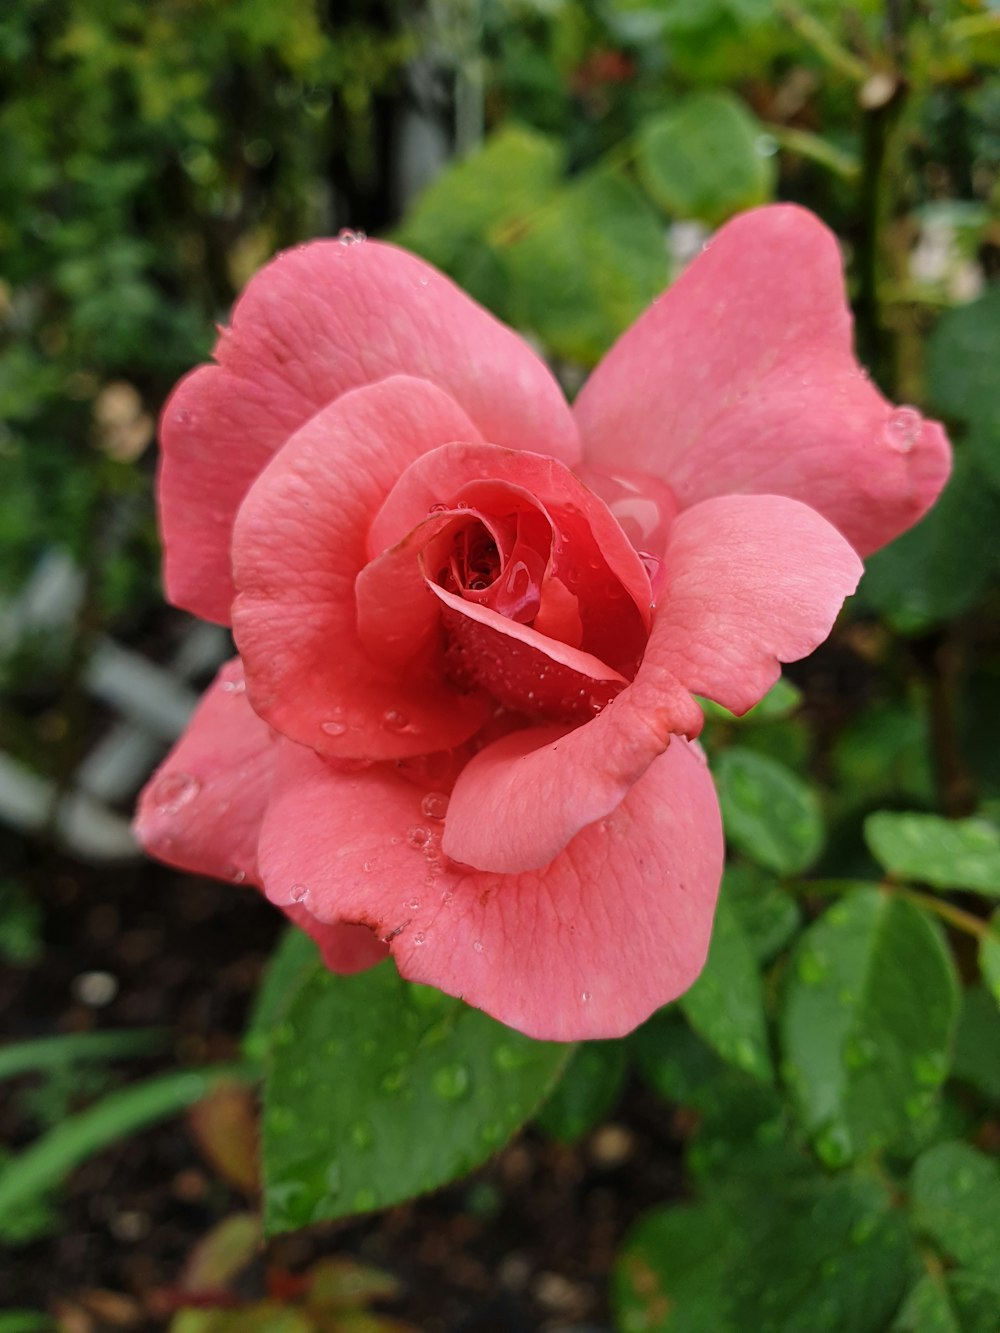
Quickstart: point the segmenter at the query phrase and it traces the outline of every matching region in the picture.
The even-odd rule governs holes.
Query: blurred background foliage
[[[862,359],[886,394],[944,419],[955,445],[955,473],[933,514],[872,561],[829,646],[800,666],[744,722],[709,708],[706,740],[724,805],[731,857],[709,969],[692,993],[625,1044],[594,1043],[576,1054],[538,1121],[542,1133],[575,1142],[612,1111],[632,1076],[693,1116],[684,1145],[691,1202],[649,1214],[630,1239],[615,1280],[616,1317],[625,1333],[662,1328],[674,1302],[691,1330],[838,1329],[992,1333],[1000,1288],[1000,1187],[997,1183],[1000,949],[995,901],[1000,897],[1000,414],[995,383],[1000,354],[1000,21],[983,0],[424,0],[239,0],[8,0],[0,14],[0,714],[4,751],[66,793],[82,755],[112,720],[90,707],[83,682],[95,644],[109,638],[156,659],[167,653],[178,618],[161,604],[153,495],[154,421],[174,380],[206,355],[244,282],[276,249],[345,228],[386,235],[426,256],[541,348],[571,396],[600,355],[735,211],[776,198],[816,210],[842,240]],[[44,1136],[24,1176],[0,1173],[0,1195],[30,1237],[57,1226],[50,1191],[84,1155],[203,1095],[203,1084],[148,1084],[124,1109],[99,1057],[71,1052],[54,1060],[23,1123]],[[45,968],[46,892],[31,891],[32,840],[4,832],[9,873],[0,885],[0,954],[18,970]],[[286,1163],[271,1142],[269,1224],[282,1227],[352,1210],[316,1191],[319,1164]],[[272,1111],[311,1052],[303,1041],[272,1049],[258,1022],[248,1054],[267,1062]],[[469,1143],[451,1143],[418,1190],[448,1179],[495,1147],[467,1107]],[[546,1097],[556,1064],[539,1053],[537,1088],[530,1068],[500,1140]],[[79,574],[78,594],[44,606],[37,581],[55,554]],[[316,980],[307,957],[286,989],[303,1016]],[[72,1113],[93,1117],[46,1159],[45,1142]],[[355,1211],[400,1197],[374,1175]],[[755,1288],[752,1274],[778,1270],[807,1277]],[[288,1327],[327,1327],[307,1302]],[[256,1222],[242,1233],[244,1259],[258,1242]],[[394,1134],[423,1132],[387,1113]],[[18,1018],[15,1035],[42,1035]]]

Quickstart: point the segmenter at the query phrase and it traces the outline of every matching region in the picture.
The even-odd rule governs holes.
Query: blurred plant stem
[[[877,887],[884,892],[897,895],[936,915],[956,929],[980,941],[995,934],[990,922],[964,909],[958,907],[946,899],[887,877],[876,886],[869,883],[851,879],[831,879],[787,881],[785,887],[797,893],[824,896],[849,895],[863,889]]]

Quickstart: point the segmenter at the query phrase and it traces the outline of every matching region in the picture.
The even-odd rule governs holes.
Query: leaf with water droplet
[[[952,820],[926,813],[881,811],[867,817],[864,828],[865,838],[873,854],[886,870],[897,877],[916,881],[943,890],[967,889],[993,897],[1000,897],[1000,829],[995,822],[980,817]]]
[[[995,1278],[1000,1276],[1000,1164],[965,1142],[940,1143],[927,1150],[914,1165],[911,1181],[911,1203],[914,1225],[919,1233],[929,1238],[949,1257],[973,1273]]]
[[[625,1240],[614,1275],[613,1298],[618,1327],[661,1333],[684,1329],[694,1333],[814,1333],[884,1333],[916,1269],[915,1252],[903,1219],[878,1183],[865,1178],[812,1176],[768,1179],[766,1184],[737,1177],[715,1184],[701,1203],[666,1206],[646,1214]]]
[[[708,958],[699,978],[680,1000],[680,1006],[696,1031],[728,1062],[765,1082],[773,1077],[764,1006],[763,984],[759,967],[737,914],[731,908],[725,881],[717,907]]]
[[[452,998],[402,980],[390,962],[351,977],[330,975],[317,960],[311,972],[295,974],[282,1019],[289,1041],[269,1044],[265,1069],[263,1136],[266,1228],[273,1232],[386,1206],[438,1186],[472,1169],[504,1142],[547,1095],[573,1048],[532,1041]],[[340,1044],[335,1060],[326,1053],[332,1039]],[[336,1166],[337,1189],[331,1187],[330,1172]],[[314,1129],[321,1125],[330,1132],[325,1140]]]
[[[795,874],[807,868],[817,857],[822,847],[824,832],[819,798],[811,787],[779,761],[744,747],[733,746],[722,752],[714,768],[727,839],[759,865],[783,874]]]
[[[909,901],[859,885],[802,934],[790,963],[780,1030],[785,1060],[797,1070],[796,1082],[788,1085],[791,1099],[825,1166],[841,1168],[859,1152],[883,1145],[904,1146],[937,1103],[939,1087],[947,1075],[960,995],[951,957],[938,925]]]

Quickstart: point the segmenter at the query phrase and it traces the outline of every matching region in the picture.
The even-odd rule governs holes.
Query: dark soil
[[[321,1255],[351,1255],[385,1269],[400,1281],[400,1297],[382,1308],[428,1333],[478,1333],[609,1327],[609,1272],[622,1235],[640,1210],[680,1194],[680,1142],[663,1104],[630,1086],[613,1122],[574,1146],[557,1145],[529,1128],[478,1174],[432,1196],[356,1222],[330,1225],[274,1240],[239,1284],[242,1299],[264,1296]],[[41,965],[6,972],[0,978],[1,1031],[8,1040],[103,1028],[165,1025],[171,1033],[166,1054],[115,1066],[119,1079],[233,1057],[258,980],[282,925],[280,916],[250,889],[184,876],[150,864],[103,872],[51,857],[42,863],[22,845],[0,848],[23,866],[45,909],[45,951]],[[79,1168],[55,1201],[58,1228],[0,1258],[0,1309],[21,1306],[57,1311],[71,1333],[99,1333],[110,1328],[165,1329],[170,1299],[192,1247],[222,1218],[255,1205],[221,1179],[202,1153],[186,1118],[177,1118],[120,1143]],[[17,1149],[39,1132],[37,1080],[22,1079],[0,1107],[0,1141]],[[118,986],[114,996],[98,1006],[80,979],[93,972],[107,973]],[[73,1088],[63,1092],[68,1105],[84,1104]]]

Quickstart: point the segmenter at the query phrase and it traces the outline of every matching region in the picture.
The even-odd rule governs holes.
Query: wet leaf
[[[937,1144],[923,1154],[914,1165],[911,1181],[910,1198],[914,1227],[938,1246],[944,1254],[972,1273],[995,1281],[1000,1275],[997,1262],[1000,1255],[1000,1164],[964,1142]]]
[[[703,1203],[668,1207],[646,1214],[626,1240],[614,1277],[614,1306],[622,1333],[819,1333],[883,1333],[914,1271],[914,1254],[902,1219],[877,1183],[863,1178],[826,1179],[816,1176],[760,1187],[759,1183],[712,1192]]]
[[[865,823],[865,838],[873,854],[888,872],[900,878],[918,881],[943,890],[967,889],[1000,898],[1000,829],[991,821],[981,818],[950,820],[936,815],[911,812],[899,813],[883,811],[869,816]]]
[[[823,839],[823,823],[819,799],[814,789],[776,760],[741,747],[735,746],[723,751],[714,766],[727,839],[758,864],[783,874],[794,874],[808,867],[820,853]]]
[[[388,962],[352,977],[335,976],[320,965],[298,990],[274,1035],[265,1080],[263,1139],[267,1230],[271,1233],[386,1206],[434,1188],[465,1173],[495,1152],[534,1111],[550,1090],[573,1050],[571,1046],[533,1041],[434,989],[405,983]]]
[[[758,962],[738,915],[731,906],[725,883],[717,907],[708,958],[700,977],[681,998],[679,1004],[694,1029],[727,1061],[758,1079],[768,1081],[773,1075],[764,1009],[763,986]]]
[[[911,1133],[935,1107],[939,1088],[948,1074],[960,991],[949,951],[937,925],[909,902],[874,889],[857,889],[839,901],[803,934],[791,958],[781,1024],[783,1053],[782,1072],[798,1114],[825,1166],[841,1168],[858,1155]]]

